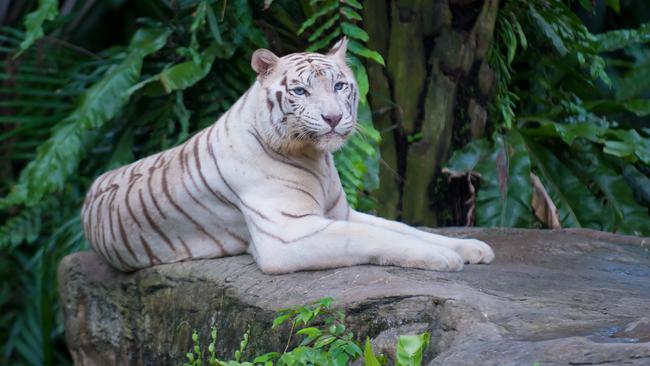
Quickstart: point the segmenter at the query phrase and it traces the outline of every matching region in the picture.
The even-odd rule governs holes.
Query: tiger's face
[[[358,96],[358,89],[352,72],[345,62],[346,40],[344,39],[336,44],[328,54],[310,53],[295,53],[279,58],[266,49],[258,50],[253,54],[252,65],[258,75],[265,97],[265,104],[269,117],[267,129],[279,139],[283,140],[283,146],[291,145],[298,146],[307,144],[324,151],[333,151],[341,147],[347,138],[356,128]]]

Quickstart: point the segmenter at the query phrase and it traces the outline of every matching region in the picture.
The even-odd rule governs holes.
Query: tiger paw
[[[454,241],[453,250],[460,255],[465,263],[475,264],[480,263],[488,264],[493,261],[495,256],[494,252],[490,246],[484,242],[476,239],[458,239]]]

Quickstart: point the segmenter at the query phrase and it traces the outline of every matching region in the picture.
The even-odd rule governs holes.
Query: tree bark
[[[452,149],[457,148],[473,138],[484,136],[487,122],[487,106],[492,93],[493,74],[485,60],[494,31],[499,0],[388,0],[384,1],[366,1],[364,9],[364,25],[370,36],[369,46],[382,54],[387,61],[385,68],[371,63],[368,67],[371,89],[369,97],[376,126],[382,134],[381,152],[383,160],[380,170],[380,189],[373,193],[378,202],[377,213],[388,218],[396,218],[415,225],[463,224],[464,216],[461,203],[453,203],[452,197],[444,197],[449,190],[444,187],[440,171],[442,165],[448,158]]]

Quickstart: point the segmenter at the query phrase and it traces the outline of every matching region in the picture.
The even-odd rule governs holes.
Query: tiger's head
[[[265,49],[259,49],[254,52],[251,63],[262,89],[266,120],[261,123],[267,137],[275,146],[293,149],[308,145],[322,151],[333,151],[341,147],[347,138],[356,128],[358,96],[358,88],[353,74],[345,60],[347,41],[344,37],[326,54],[314,53],[295,53],[280,57]]]

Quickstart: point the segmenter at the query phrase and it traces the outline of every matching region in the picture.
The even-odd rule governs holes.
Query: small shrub
[[[326,298],[308,305],[281,310],[273,323],[273,329],[288,321],[291,321],[291,329],[285,349],[281,352],[271,352],[255,357],[250,361],[241,361],[249,342],[250,332],[245,333],[240,343],[240,347],[235,353],[232,360],[219,360],[216,356],[217,329],[212,326],[207,352],[201,347],[198,334],[195,330],[192,335],[193,347],[186,355],[187,361],[181,366],[251,366],[255,365],[272,366],[323,365],[344,366],[362,357],[365,365],[372,366],[387,365],[387,358],[383,355],[376,355],[372,349],[369,338],[365,340],[365,344],[362,351],[361,343],[345,325],[345,315],[342,311],[332,308],[332,298]],[[429,342],[429,333],[417,335],[400,336],[397,346],[397,355],[396,366],[419,366],[422,361],[423,353]],[[293,337],[303,337],[298,346],[289,349]]]

